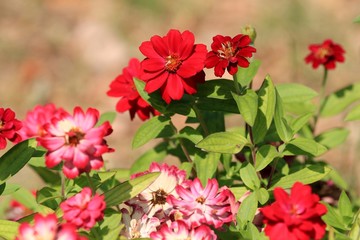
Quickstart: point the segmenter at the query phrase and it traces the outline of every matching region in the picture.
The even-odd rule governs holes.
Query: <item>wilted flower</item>
[[[90,188],[85,187],[81,192],[68,199],[60,204],[60,207],[64,213],[63,217],[67,222],[71,223],[80,228],[83,228],[87,230],[91,229],[97,222],[103,219],[104,214],[103,212],[106,207],[104,200],[104,196],[96,195],[92,197],[92,193]]]
[[[255,47],[249,46],[251,40],[248,35],[239,34],[232,38],[229,36],[216,35],[213,39],[211,46],[212,51],[209,52],[206,57],[205,66],[207,68],[214,68],[215,76],[222,77],[225,72],[225,68],[232,75],[236,74],[238,70],[238,66],[241,67],[246,68],[250,65],[248,58],[252,57],[252,56],[256,51]]]
[[[326,207],[323,204],[319,203],[319,196],[311,193],[311,187],[298,182],[292,186],[290,195],[285,192],[282,188],[275,188],[274,192],[275,200],[276,200],[273,204],[264,207],[260,209],[263,215],[263,221],[265,224],[265,233],[272,240],[292,239],[297,240],[320,239],[324,236],[326,225],[321,218],[327,211]]]
[[[336,66],[336,62],[344,62],[345,58],[344,59],[344,54],[345,52],[341,45],[335,43],[334,44],[332,40],[328,39],[321,44],[312,44],[309,46],[309,50],[311,51],[307,57],[305,58],[305,62],[307,63],[311,63],[313,68],[315,69],[320,65],[324,65],[325,68],[329,70],[330,69],[334,69]]]
[[[150,41],[143,42],[140,47],[140,51],[147,57],[141,62],[143,73],[140,78],[146,82],[145,90],[149,93],[151,93],[161,88],[162,97],[168,104],[173,100],[178,100],[182,98],[184,93],[193,94],[197,92],[197,83],[201,83],[205,81],[205,76],[203,69],[207,51],[205,44],[194,44],[195,40],[193,33],[189,31],[185,31],[181,34],[178,30],[170,29],[166,36],[162,37],[156,35],[152,37]]]
[[[5,148],[7,144],[6,139],[14,143],[19,143],[22,139],[18,132],[22,127],[22,122],[15,118],[15,113],[9,108],[3,109],[5,108],[0,108],[0,149],[4,149]]]
[[[127,111],[129,111],[132,120],[135,116],[136,113],[142,121],[149,119],[151,114],[154,115],[160,114],[142,98],[139,94],[135,86],[133,77],[135,77],[139,79],[141,70],[140,69],[140,62],[137,58],[133,58],[129,61],[129,65],[123,69],[122,74],[118,76],[112,81],[110,85],[110,89],[107,93],[108,96],[115,97],[121,97],[116,106],[116,110],[121,113]]]
[[[103,161],[102,154],[113,151],[113,149],[109,148],[104,139],[105,136],[109,135],[112,131],[110,123],[106,122],[96,128],[99,117],[99,111],[90,107],[85,113],[79,106],[74,109],[74,115],[67,114],[58,118],[53,118],[52,121],[44,126],[45,131],[47,131],[47,136],[39,137],[37,139],[41,146],[42,146],[48,150],[45,157],[47,167],[51,168],[59,164],[62,160],[64,161],[63,170],[64,174],[69,178],[74,178],[83,172],[88,172],[92,169],[100,169],[103,165]]]

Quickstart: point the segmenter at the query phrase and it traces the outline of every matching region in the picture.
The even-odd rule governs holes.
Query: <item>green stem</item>
[[[60,172],[61,184],[61,195],[64,200],[65,198],[65,177],[63,173],[64,172]]]
[[[92,189],[93,195],[95,195],[96,191],[96,189],[92,180],[88,172],[86,172],[86,176],[89,183],[90,188]]]
[[[200,125],[202,128],[206,137],[207,136],[209,135],[209,132],[204,120],[202,115],[200,111],[194,103],[192,107],[195,113],[197,118],[199,121]]]
[[[318,123],[318,120],[320,116],[321,112],[323,109],[325,102],[324,100],[325,96],[326,85],[327,83],[328,71],[324,66],[324,72],[321,87],[319,95],[319,106],[316,114],[314,118],[313,133],[315,133],[316,127]]]
[[[278,162],[278,158],[277,157],[274,161],[274,163],[271,169],[271,171],[268,182],[266,189],[270,189],[269,188],[271,184],[272,178],[274,174],[276,167],[276,166]]]

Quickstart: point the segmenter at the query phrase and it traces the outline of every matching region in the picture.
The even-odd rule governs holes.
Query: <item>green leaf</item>
[[[340,128],[333,128],[315,137],[315,141],[321,144],[329,149],[333,148],[340,145],[346,141],[348,134],[349,136],[349,131],[348,129]]]
[[[249,188],[253,190],[260,188],[260,181],[256,173],[255,169],[251,163],[246,162],[244,163],[243,163],[241,168],[240,171],[240,176],[245,185]]]
[[[140,96],[153,107],[162,113],[165,113],[167,105],[160,95],[155,93],[149,94],[144,90],[145,88],[146,83],[140,79],[134,78],[134,83],[138,92],[139,92]]]
[[[130,169],[130,174],[132,174],[140,172],[147,170],[152,162],[159,162],[164,159],[167,155],[167,152],[168,142],[161,142],[156,146],[147,151],[138,158],[132,165]]]
[[[276,86],[276,88],[284,104],[285,103],[300,103],[305,102],[311,100],[318,95],[318,93],[312,89],[301,84],[293,83],[283,83],[285,84],[280,84]]]
[[[342,218],[335,208],[326,203],[322,203],[326,206],[327,210],[327,212],[322,218],[325,222],[328,225],[338,229],[344,230],[348,230],[348,229],[345,225]]]
[[[194,161],[196,169],[197,175],[197,176],[200,180],[203,186],[206,186],[208,179],[209,179],[213,178],[215,174],[220,160],[221,154],[217,153],[206,153],[203,157],[197,154],[196,153]]]
[[[295,117],[294,120],[290,122],[290,127],[293,131],[295,133],[299,132],[309,121],[313,115],[312,113],[306,113],[306,114],[299,116]]]
[[[232,187],[230,188],[229,188],[234,195],[236,200],[238,200],[242,197],[245,196],[243,195],[249,191],[246,187]]]
[[[263,169],[272,162],[275,158],[280,156],[279,152],[277,150],[274,146],[270,145],[262,145],[258,150],[256,154],[256,162],[255,167],[256,171],[260,171]]]
[[[0,237],[4,238],[6,240],[14,240],[18,233],[18,229],[20,225],[19,223],[12,221],[4,220],[0,220]]]
[[[284,112],[283,107],[282,100],[280,96],[276,90],[276,102],[274,118],[275,127],[280,138],[280,139],[286,143],[290,141],[291,140],[293,136],[293,132],[291,128],[287,122],[284,116]]]
[[[260,189],[256,189],[254,192],[257,196],[259,203],[263,205],[269,200],[269,195],[268,191],[264,188],[258,188]]]
[[[264,115],[266,120],[265,125],[266,123],[266,129],[269,129],[270,126],[274,115],[275,109],[276,99],[276,95],[275,88],[271,79],[269,75],[267,75],[264,81],[257,94],[258,94],[259,98],[258,105],[260,110],[263,114]]]
[[[49,169],[50,168],[44,167],[39,167],[29,164],[30,168],[32,168],[38,175],[46,184],[56,185],[60,185],[61,183],[61,178],[59,173]]]
[[[227,153],[235,154],[241,151],[243,147],[250,144],[246,138],[239,133],[231,132],[221,132],[217,133],[214,133],[209,135],[204,139],[197,144],[196,147],[200,148],[208,152]]]
[[[157,116],[152,118],[143,124],[136,132],[132,142],[132,148],[134,149],[139,147],[145,144],[151,140],[157,137],[164,129],[167,125],[170,125],[170,118],[166,116]]]
[[[120,184],[108,191],[103,194],[105,196],[105,200],[107,207],[110,207],[118,205],[136,196],[150,185],[157,179],[160,174],[159,172],[155,172],[147,174],[144,175],[131,180],[129,180]]]
[[[358,105],[356,106],[349,111],[345,118],[346,121],[349,121],[360,120],[360,105]]]
[[[360,210],[358,210],[358,211],[355,215],[355,219],[353,225],[349,234],[349,238],[350,236],[352,240],[358,240],[360,235]]]
[[[255,59],[256,60],[253,60],[247,68],[238,68],[238,70],[236,74],[236,78],[239,84],[243,87],[244,87],[250,84],[251,80],[252,81],[256,74],[261,64],[261,62],[260,61]]]
[[[244,199],[241,204],[238,213],[239,217],[244,224],[248,222],[252,222],[254,218],[258,206],[258,202],[257,195],[254,193],[252,193]]]
[[[338,205],[339,211],[341,215],[344,219],[347,218],[348,218],[352,219],[353,215],[352,209],[352,205],[350,200],[345,191],[342,191],[342,192],[339,198]]]
[[[198,87],[197,92],[195,96],[202,98],[212,98],[224,100],[227,99],[232,99],[232,97],[231,92],[234,91],[234,82],[231,80],[221,79],[217,79],[215,80],[208,80],[203,83],[204,84],[199,84]]]
[[[104,217],[103,221],[100,222],[99,230],[99,234],[102,236],[101,240],[117,240],[119,236],[121,230],[123,226],[122,226],[121,222],[122,214],[119,212],[115,210],[111,209],[106,209],[104,212]]]
[[[178,138],[184,138],[189,140],[193,143],[196,144],[202,140],[203,138],[202,134],[200,132],[189,126],[187,126],[185,127],[178,132],[180,133],[175,136]]]
[[[100,126],[101,125],[105,122],[108,121],[109,123],[113,123],[114,119],[115,121],[116,116],[116,112],[110,111],[112,112],[108,111],[110,112],[106,112],[102,114],[101,115],[96,125],[96,126]]]
[[[28,190],[22,187],[19,190],[14,193],[13,194],[13,198],[24,205],[28,208],[34,210],[34,211],[38,211],[39,210],[39,206],[34,195]]]
[[[40,204],[42,204],[47,201],[52,200],[59,199],[60,201],[62,197],[60,193],[56,189],[48,187],[43,187],[43,188],[38,191],[37,190],[36,197],[36,201]]]
[[[360,83],[356,83],[348,86],[330,95],[325,99],[324,104],[321,111],[321,116],[327,117],[336,115],[344,110],[351,104],[356,101],[360,100]]]
[[[281,187],[286,189],[291,187],[295,182],[299,181],[303,183],[304,184],[310,184],[314,182],[318,181],[325,177],[331,170],[329,167],[318,164],[314,165],[311,165],[300,170],[285,176],[277,177],[275,177],[273,181],[269,190],[273,190],[276,187]]]
[[[352,21],[355,23],[360,23],[360,16],[358,16]]]
[[[6,182],[1,185],[0,186],[0,195],[4,196],[7,195],[11,194],[17,191],[21,188],[21,186],[16,184],[13,184]]]
[[[246,123],[247,123],[251,126],[253,126],[256,118],[258,106],[258,97],[254,90],[248,89],[247,89],[245,93],[242,95],[238,95],[232,91],[232,95],[234,99],[237,104],[239,110]]]
[[[287,113],[292,113],[296,115],[302,115],[309,114],[309,113],[313,115],[315,113],[316,109],[316,104],[315,106],[312,102],[308,101],[309,102],[283,103],[284,111],[289,112]]]
[[[31,158],[36,149],[37,141],[34,139],[29,139],[15,145],[2,156],[0,158],[0,184],[4,183],[5,181],[14,175],[26,165],[26,164]]]
[[[315,140],[306,138],[299,137],[294,139],[293,139],[287,143],[284,149],[283,154],[284,155],[302,155],[319,156],[326,152],[327,148],[324,146],[316,142]]]
[[[191,176],[191,174],[193,167],[193,163],[188,162],[184,162],[180,165],[179,169],[186,171],[186,175],[187,177]]]
[[[231,113],[239,113],[239,111],[235,101],[232,99],[221,100],[212,98],[199,98],[197,102],[196,101],[196,105],[200,110],[215,111]]]

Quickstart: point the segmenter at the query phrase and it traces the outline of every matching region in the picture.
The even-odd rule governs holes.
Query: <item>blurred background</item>
[[[73,106],[94,107],[103,112],[115,110],[116,98],[111,98],[106,95],[110,83],[127,64],[131,57],[144,58],[138,49],[142,42],[154,35],[164,36],[170,28],[193,31],[197,43],[205,43],[209,50],[212,39],[216,34],[235,36],[245,25],[251,25],[256,28],[257,33],[255,57],[263,62],[254,81],[255,88],[260,85],[264,76],[269,73],[276,84],[286,82],[302,83],[319,91],[323,72],[322,69],[314,70],[304,63],[304,58],[308,53],[308,44],[321,43],[329,37],[346,49],[345,62],[329,73],[327,93],[331,92],[359,80],[360,52],[360,25],[352,22],[354,18],[360,14],[360,2],[356,0],[280,0],[271,2],[258,0],[245,1],[237,0],[185,0],[181,1],[145,0],[0,0],[0,99],[1,107],[10,107],[15,111],[19,119],[24,119],[26,112],[36,105],[51,102],[72,112]],[[345,126],[351,131],[347,143],[333,150],[322,157],[333,164],[353,187],[360,189],[359,181],[360,127],[359,122],[343,122],[343,115],[332,118],[320,119],[320,131],[336,126]],[[109,145],[116,149],[116,153],[106,155],[109,167],[130,167],[137,157],[151,147],[151,143],[137,150],[131,150],[131,139],[142,122],[137,119],[131,122],[128,113],[118,114],[113,126],[114,132],[108,139]],[[30,169],[24,169],[11,181],[29,188],[35,188],[42,183]],[[214,77],[212,71],[207,71],[207,80]]]

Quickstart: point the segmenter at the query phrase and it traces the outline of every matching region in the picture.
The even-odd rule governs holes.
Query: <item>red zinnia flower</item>
[[[108,96],[115,97],[121,97],[116,106],[116,110],[121,113],[127,111],[129,111],[132,120],[135,116],[136,113],[142,121],[150,118],[150,114],[155,115],[159,115],[159,112],[157,111],[144,100],[140,96],[134,84],[133,77],[140,78],[140,62],[137,58],[132,58],[129,62],[128,67],[124,68],[121,75],[117,76],[110,84],[110,89],[107,93]]]
[[[161,89],[163,99],[169,104],[172,100],[177,100],[181,99],[184,93],[193,94],[197,92],[196,85],[197,83],[201,83],[205,81],[205,76],[203,69],[207,51],[205,44],[194,44],[195,40],[193,33],[189,31],[185,31],[181,33],[177,30],[171,29],[164,38],[157,35],[152,37],[150,41],[143,42],[139,49],[147,57],[141,63],[143,73],[141,77],[146,83],[145,89],[149,94],[159,89]]]
[[[205,63],[205,68],[211,68],[215,67],[214,71],[216,76],[222,77],[226,69],[232,75],[236,74],[238,70],[238,66],[245,68],[249,67],[249,62],[247,58],[250,58],[256,51],[255,47],[249,46],[251,40],[248,35],[239,34],[232,38],[230,36],[226,36],[218,35],[213,38],[213,42],[211,45],[212,50],[207,55]]]
[[[305,58],[305,62],[307,63],[311,63],[313,68],[316,69],[319,65],[323,65],[327,69],[333,69],[336,67],[335,63],[338,62],[344,62],[345,58],[344,59],[344,54],[345,52],[341,45],[332,42],[332,40],[328,39],[329,40],[325,40],[322,44],[313,44],[309,46],[310,54]]]
[[[104,196],[99,196],[101,195],[96,194],[92,198],[92,193],[91,188],[85,187],[81,192],[61,203],[60,207],[64,213],[63,217],[67,222],[75,225],[80,228],[81,227],[86,230],[90,230],[94,226],[96,222],[102,220],[104,215],[103,211],[106,207],[104,200]]]
[[[262,213],[264,218],[263,222],[266,224],[265,229],[265,234],[270,237],[271,240],[278,240],[282,239],[297,240],[321,239],[325,233],[326,225],[321,218],[327,211],[326,207],[323,204],[319,203],[319,196],[311,193],[311,187],[298,182],[292,186],[290,195],[285,192],[282,188],[275,188],[274,192],[275,202],[269,206],[266,206],[260,210]]]
[[[0,149],[4,149],[5,148],[7,144],[6,139],[7,139],[12,142],[17,143],[21,141],[22,139],[18,132],[22,127],[22,122],[17,119],[15,119],[15,113],[9,108],[3,109],[5,108],[0,108]]]
[[[99,111],[90,107],[85,113],[79,106],[74,109],[74,115],[64,114],[58,118],[53,118],[52,121],[43,126],[48,135],[37,138],[39,144],[48,150],[45,157],[46,165],[50,168],[56,166],[64,159],[63,172],[69,178],[74,178],[83,172],[90,172],[91,169],[100,169],[103,165],[103,161],[102,154],[113,151],[106,143],[104,137],[110,134],[112,130],[110,123],[108,121],[97,127],[95,127],[99,118]]]

